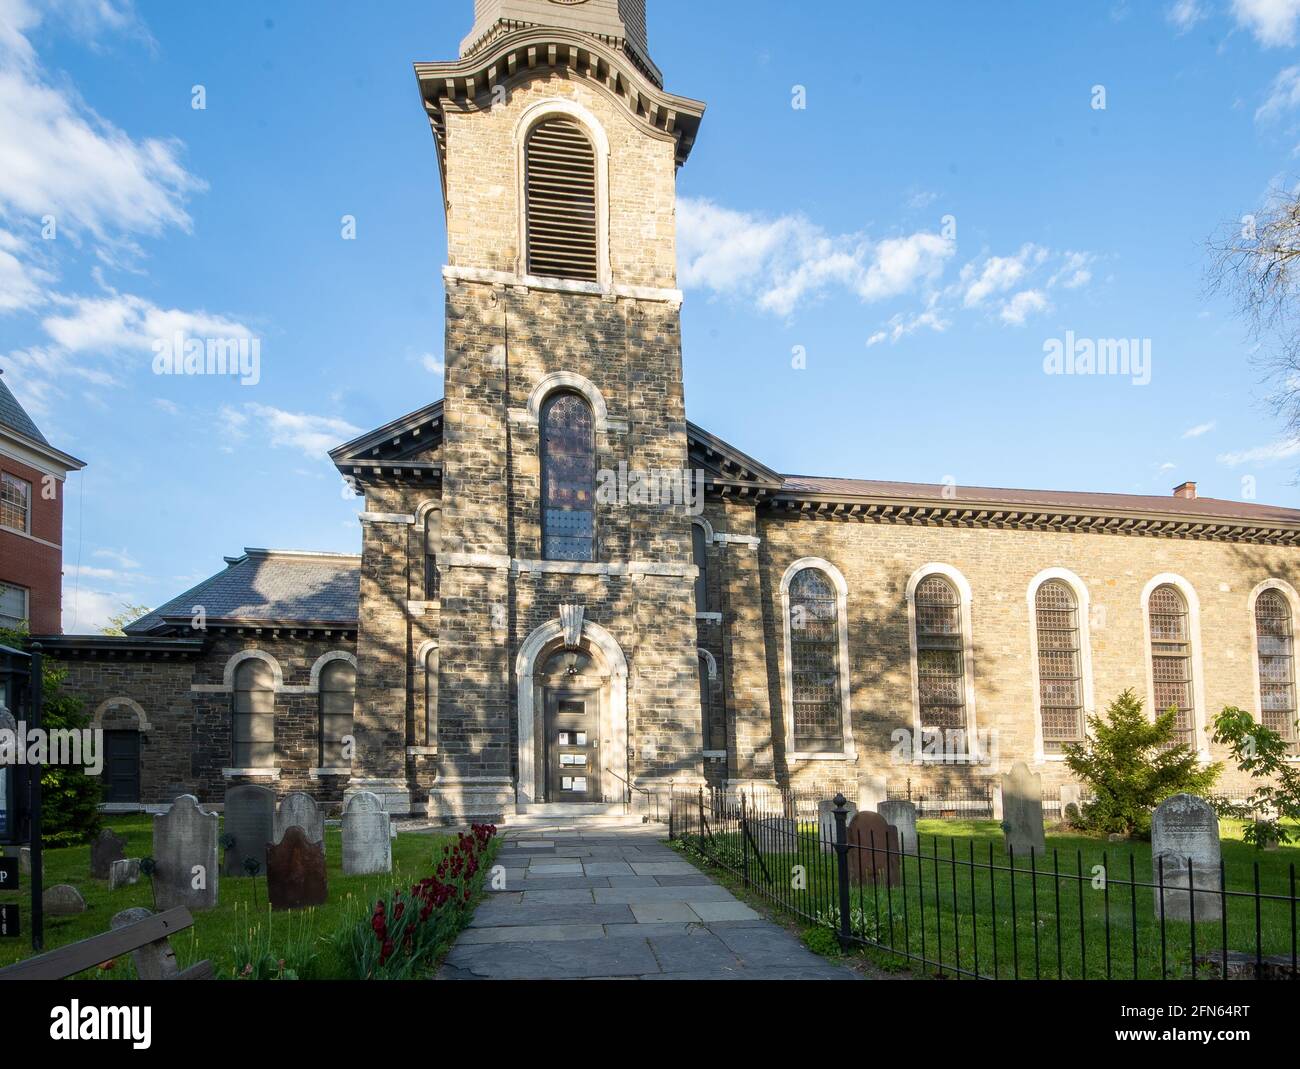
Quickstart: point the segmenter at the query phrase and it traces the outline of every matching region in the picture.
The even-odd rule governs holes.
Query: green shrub
[[[1250,714],[1236,707],[1227,707],[1216,717],[1214,740],[1229,747],[1239,770],[1250,776],[1254,783],[1250,797],[1243,803],[1219,802],[1217,806],[1221,814],[1246,821],[1242,839],[1259,849],[1271,844],[1285,844],[1294,841],[1295,836],[1285,822],[1300,822],[1300,771],[1289,759],[1288,742],[1277,732],[1254,721]]]
[[[1201,766],[1197,754],[1187,745],[1176,742],[1176,709],[1171,709],[1152,720],[1145,715],[1142,702],[1130,688],[1111,702],[1105,717],[1089,717],[1089,736],[1084,743],[1064,746],[1067,767],[1090,789],[1094,797],[1082,806],[1080,826],[1085,830],[1145,837],[1150,833],[1152,810],[1163,800],[1177,793],[1204,795],[1210,791],[1223,768],[1220,764]]]

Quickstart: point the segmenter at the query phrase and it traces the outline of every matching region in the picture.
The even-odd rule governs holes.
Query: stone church
[[[905,785],[967,787],[1024,760],[1052,787],[1067,780],[1061,747],[1083,738],[1088,716],[1131,687],[1153,708],[1176,707],[1182,738],[1213,760],[1212,717],[1235,704],[1296,739],[1295,659],[1300,511],[1200,497],[1190,482],[1164,497],[954,487],[786,475],[687,420],[676,265],[675,177],[695,146],[705,104],[667,91],[648,47],[645,0],[479,0],[459,59],[414,66],[441,173],[447,234],[445,396],[333,450],[330,458],[364,502],[359,557],[247,549],[209,579],[131,625],[124,637],[63,636],[46,640],[109,742],[109,805],[161,803],[184,791],[218,804],[230,785],[255,781],[337,802],[351,789],[378,792],[392,812],[446,821],[660,806],[672,787],[785,785],[860,796]]]

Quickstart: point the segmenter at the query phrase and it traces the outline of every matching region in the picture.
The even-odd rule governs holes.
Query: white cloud
[[[1262,446],[1240,451],[1221,454],[1217,458],[1220,463],[1234,467],[1249,463],[1266,464],[1288,459],[1300,455],[1300,438],[1290,440],[1281,440]]]
[[[1295,45],[1297,25],[1300,20],[1300,0],[1232,0],[1232,12],[1238,24],[1248,29],[1262,46],[1269,47],[1281,47]]]
[[[1078,289],[1088,284],[1093,279],[1091,267],[1096,258],[1093,254],[1068,251],[1063,254],[1063,261],[1059,269],[1052,275],[1047,284],[1048,288],[1061,287],[1067,289]]]
[[[999,315],[1003,322],[1017,326],[1023,325],[1030,316],[1047,311],[1051,306],[1049,299],[1041,290],[1027,290],[1018,293],[1003,305]]]
[[[63,595],[62,624],[65,633],[74,634],[100,633],[109,623],[111,618],[122,613],[127,605],[139,604],[140,598],[129,590],[106,589],[98,584],[94,587],[83,586],[76,574],[69,574],[64,578]]]
[[[97,558],[113,561],[121,568],[129,570],[139,569],[140,565],[125,549],[118,550],[109,548],[101,548],[93,551],[92,555]]]
[[[1159,471],[1163,473],[1175,470],[1178,466],[1173,462],[1167,461],[1159,465]]]
[[[951,324],[934,306],[924,312],[910,317],[900,313],[891,318],[885,328],[872,335],[867,341],[867,347],[873,347],[886,341],[893,344],[921,329],[928,329],[942,334]]]
[[[1025,245],[1013,256],[992,256],[985,258],[982,264],[968,263],[961,271],[961,283],[964,289],[963,303],[966,308],[978,307],[991,296],[1009,291],[1023,280],[1029,271],[1043,263],[1049,254],[1048,250],[1030,243]]]
[[[445,363],[443,359],[432,353],[425,353],[420,358],[420,362],[422,367],[431,374],[438,376],[444,375],[445,371]]]
[[[1181,436],[1185,439],[1191,439],[1200,437],[1214,430],[1217,424],[1214,420],[1191,427]]]
[[[104,297],[59,298],[57,303],[69,309],[68,314],[47,316],[41,323],[53,341],[68,352],[151,352],[156,341],[163,339],[170,340],[177,332],[195,338],[250,338],[253,333],[247,326],[225,317],[204,312],[161,308],[149,301],[129,294],[111,293]]]
[[[1208,17],[1208,12],[1198,0],[1176,0],[1166,11],[1167,20],[1177,28],[1181,34],[1191,29],[1199,22]]]
[[[0,314],[31,310],[46,301],[46,287],[55,280],[53,274],[18,257],[28,251],[26,242],[8,231],[0,230]]]
[[[1256,110],[1255,117],[1258,122],[1268,122],[1277,120],[1286,113],[1295,110],[1300,104],[1300,66],[1293,66],[1282,69],[1275,78],[1265,102]]]
[[[265,437],[272,446],[295,449],[314,459],[318,459],[330,449],[359,435],[362,430],[341,419],[304,413],[296,413],[257,403],[246,403],[239,409],[229,406],[222,407],[220,414],[226,436],[235,439],[241,439],[247,435],[251,424],[256,424],[261,436]]]

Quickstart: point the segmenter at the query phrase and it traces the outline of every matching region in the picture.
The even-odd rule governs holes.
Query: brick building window
[[[1044,582],[1038,589],[1035,599],[1040,706],[1044,754],[1061,753],[1064,744],[1083,741],[1084,717],[1082,650],[1078,600],[1070,585],[1060,580]]]
[[[795,749],[801,752],[836,752],[844,748],[842,697],[839,657],[840,629],[837,592],[829,577],[818,568],[807,567],[798,572],[789,584],[789,615],[791,698]]]
[[[1261,593],[1255,602],[1255,620],[1259,682],[1261,723],[1288,740],[1290,753],[1300,755],[1300,741],[1298,737],[1293,618],[1290,602],[1281,591],[1270,589]]]
[[[924,577],[915,590],[915,634],[920,725],[923,731],[963,730],[967,728],[965,657],[961,598],[955,586],[944,576],[935,574]]]
[[[232,738],[232,762],[234,767],[242,769],[270,768],[275,766],[274,720],[274,677],[271,664],[259,658],[250,658],[238,663],[234,677]]]
[[[569,117],[552,117],[539,122],[528,135],[525,151],[525,183],[528,274],[593,282],[599,282],[599,238],[596,152],[592,141],[581,123]]]
[[[337,659],[327,663],[321,671],[319,678],[319,759],[321,768],[348,768],[352,762],[344,754],[344,739],[353,734],[356,679],[356,669],[349,661]]]
[[[0,525],[26,533],[30,532],[30,518],[31,484],[7,473],[0,473]]]
[[[1179,590],[1171,585],[1162,585],[1151,593],[1148,605],[1151,648],[1154,713],[1160,715],[1172,708],[1177,710],[1176,724],[1178,741],[1195,748],[1195,710],[1190,617],[1187,601]]]
[[[0,627],[15,629],[19,628],[30,618],[29,591],[16,585],[0,582]]]
[[[695,581],[695,607],[697,613],[709,612],[707,552],[707,533],[701,524],[692,523],[692,544],[693,562],[699,571]]]
[[[595,468],[594,414],[586,399],[576,393],[560,392],[549,397],[542,410],[540,424],[543,557],[548,560],[585,562],[594,560],[595,534],[594,528]]]

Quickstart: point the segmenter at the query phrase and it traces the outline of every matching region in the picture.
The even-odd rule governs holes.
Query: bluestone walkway
[[[507,831],[496,863],[506,870],[506,887],[484,900],[450,952],[440,973],[442,979],[855,979],[855,974],[810,952],[795,936],[766,920],[664,844],[665,829],[655,824],[629,827],[567,827]]]

